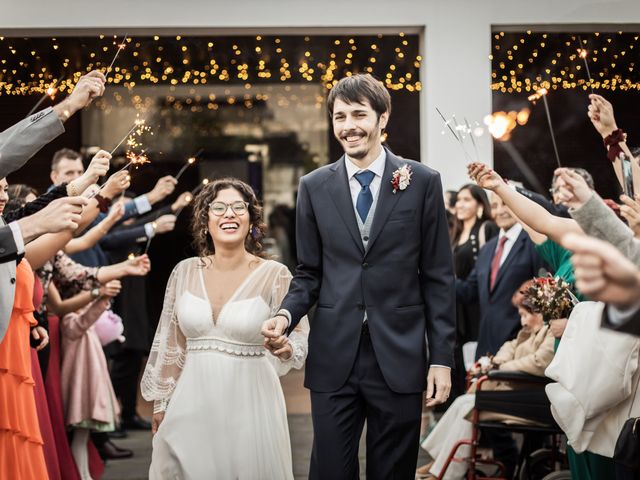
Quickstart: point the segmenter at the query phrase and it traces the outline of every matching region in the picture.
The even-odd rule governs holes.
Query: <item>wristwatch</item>
[[[99,288],[95,288],[90,291],[92,299],[97,299],[100,295],[100,290]]]

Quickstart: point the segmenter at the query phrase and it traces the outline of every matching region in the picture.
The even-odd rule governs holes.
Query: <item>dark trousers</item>
[[[352,371],[345,384],[337,391],[328,393],[311,391],[312,416],[314,431],[314,438],[309,478],[313,480],[350,480],[359,478],[358,448],[365,420],[367,424],[366,444],[367,454],[366,476],[368,480],[414,479],[418,452],[422,393],[401,394],[391,391],[387,385],[380,370],[366,325],[364,325],[359,347]]]
[[[139,376],[144,353],[138,350],[123,348],[112,356],[111,372],[111,378],[115,393],[119,400],[122,406],[122,411],[121,415],[122,419],[129,419],[136,415],[137,394],[139,381]]]

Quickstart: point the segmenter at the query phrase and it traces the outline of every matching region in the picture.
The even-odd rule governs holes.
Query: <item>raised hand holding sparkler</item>
[[[52,107],[62,121],[66,121],[70,117],[76,112],[88,106],[94,99],[103,95],[105,88],[105,77],[100,71],[93,71],[81,77],[68,97],[61,102]]]
[[[191,192],[183,192],[174,202],[171,207],[171,209],[176,217],[178,217],[183,209],[187,207],[193,199],[193,196]]]
[[[177,218],[176,215],[169,214],[158,217],[152,224],[154,231],[154,235],[149,237],[147,241],[145,249],[143,254],[146,255],[149,249],[152,240],[156,235],[169,232],[174,230]]]

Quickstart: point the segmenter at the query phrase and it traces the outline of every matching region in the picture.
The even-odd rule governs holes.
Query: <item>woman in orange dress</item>
[[[0,345],[0,479],[20,480],[25,479],[49,479],[43,453],[43,442],[39,426],[34,393],[34,382],[31,371],[30,337],[31,328],[38,325],[33,315],[34,308],[33,303],[34,274],[27,260],[23,259],[16,267],[15,297],[9,325],[5,336]],[[8,199],[6,194],[7,184],[5,179],[0,179],[0,215]]]

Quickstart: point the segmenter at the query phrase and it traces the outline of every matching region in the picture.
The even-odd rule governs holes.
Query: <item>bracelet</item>
[[[66,188],[68,196],[72,196],[72,197],[80,195],[78,194],[77,188],[73,182],[71,182],[67,184],[67,188]]]
[[[111,200],[106,198],[99,194],[97,194],[93,197],[98,203],[98,207],[101,213],[107,213],[111,204]]]
[[[604,145],[608,148],[607,157],[612,163],[616,161],[619,157],[622,152],[622,149],[619,144],[626,141],[626,135],[622,129],[616,129],[610,134],[604,138]]]

